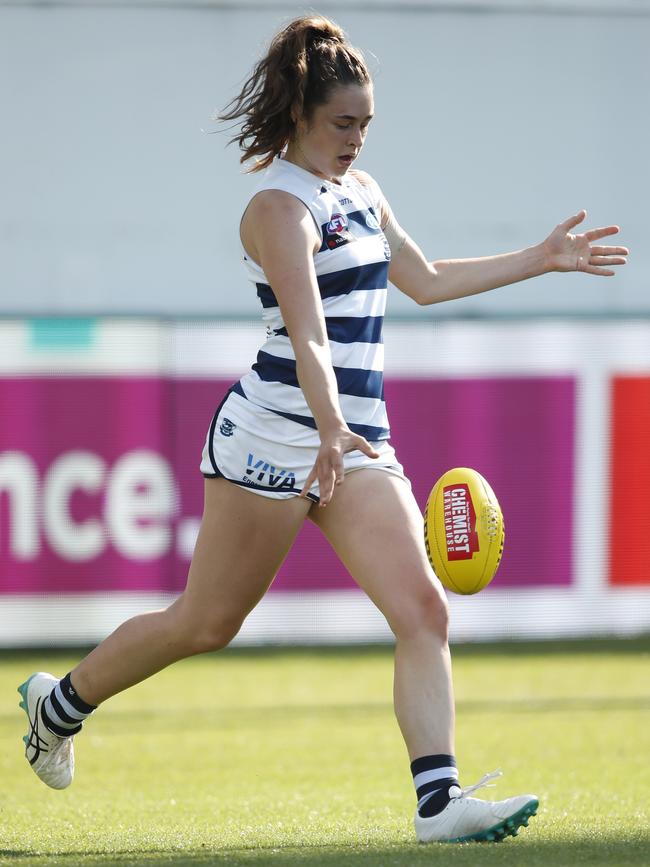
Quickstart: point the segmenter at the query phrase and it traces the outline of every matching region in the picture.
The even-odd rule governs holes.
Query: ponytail
[[[314,108],[327,102],[335,86],[353,84],[364,85],[370,83],[371,79],[362,53],[349,44],[342,29],[329,19],[319,16],[297,18],[274,37],[265,57],[257,63],[238,96],[231,101],[218,119],[225,121],[243,121],[239,133],[229,143],[237,142],[243,153],[240,160],[243,163],[252,158],[258,158],[249,171],[265,169],[294,136],[298,122],[302,119],[309,119]]]

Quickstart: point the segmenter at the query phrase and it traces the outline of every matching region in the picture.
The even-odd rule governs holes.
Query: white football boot
[[[41,705],[59,680],[51,674],[40,672],[33,675],[17,689],[23,699],[18,705],[26,712],[29,723],[28,733],[23,739],[25,745],[25,755],[35,773],[47,785],[55,789],[63,789],[71,784],[74,773],[74,758],[73,737],[60,737],[46,729],[41,716]]]
[[[421,817],[417,811],[415,815],[415,831],[419,842],[440,842],[459,843],[473,841],[483,841],[498,842],[510,835],[516,836],[520,826],[527,826],[530,817],[536,814],[539,799],[533,795],[522,795],[499,801],[485,801],[466,796],[479,788],[488,784],[490,780],[501,775],[500,770],[486,775],[478,783],[463,789],[457,786],[451,786],[449,790],[450,802],[440,813],[431,817]]]

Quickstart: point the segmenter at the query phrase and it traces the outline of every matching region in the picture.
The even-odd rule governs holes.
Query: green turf
[[[37,780],[21,755],[25,721],[15,689],[34,669],[64,674],[78,655],[0,653],[0,864],[293,865],[332,867],[340,865],[514,865],[518,867],[596,865],[641,867],[650,863],[650,640],[625,643],[461,648],[455,655],[458,727],[457,752],[465,785],[498,766],[506,773],[496,789],[482,790],[487,797],[532,792],[540,797],[540,811],[527,830],[499,844],[418,845],[413,842],[411,822],[414,800],[408,764],[391,709],[391,654],[388,648],[334,651],[233,651],[183,662],[105,704],[77,740],[77,776],[70,790],[52,792]]]

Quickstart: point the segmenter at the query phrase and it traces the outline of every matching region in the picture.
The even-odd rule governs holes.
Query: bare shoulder
[[[368,172],[362,170],[354,169],[350,169],[349,174],[353,177],[360,183],[364,186],[370,187],[374,182],[374,180]]]
[[[240,228],[241,241],[246,252],[255,263],[260,264],[264,255],[264,251],[284,249],[293,245],[316,252],[321,243],[311,213],[305,204],[295,196],[283,190],[270,189],[261,191],[252,198],[242,217]]]
[[[250,201],[244,215],[246,219],[261,220],[282,218],[282,220],[299,222],[309,213],[306,205],[295,196],[283,190],[271,189],[259,191]]]
[[[349,172],[358,182],[368,190],[372,191],[371,195],[376,196],[374,199],[376,205],[378,218],[381,224],[384,222],[384,215],[386,211],[386,204],[383,195],[377,195],[378,187],[376,182],[368,172],[354,169]]]

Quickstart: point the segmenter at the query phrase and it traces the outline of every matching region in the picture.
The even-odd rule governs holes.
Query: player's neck
[[[289,162],[322,179],[332,183],[341,184],[340,178],[332,177],[324,173],[314,166],[302,149],[297,141],[292,141],[287,147],[286,151],[282,154],[281,159]]]

